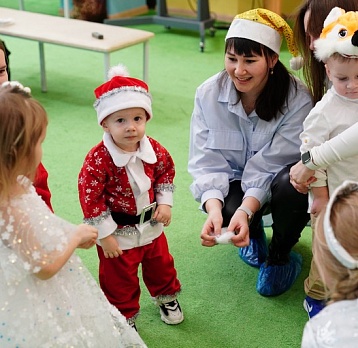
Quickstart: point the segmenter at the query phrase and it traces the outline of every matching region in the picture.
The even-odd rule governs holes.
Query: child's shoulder
[[[163,150],[167,151],[163,145],[162,146],[160,142],[149,136],[147,136],[148,139],[150,143],[155,151],[159,150]]]
[[[159,144],[160,146],[160,143],[152,137],[147,135],[147,137],[151,144]]]
[[[323,96],[321,100],[316,103],[316,105],[312,108],[311,113],[313,114],[324,113],[329,112],[330,115],[332,108],[336,109],[337,107],[336,103],[337,104],[339,97],[337,100],[337,94],[333,93],[331,89],[329,89]]]
[[[108,151],[105,145],[104,144],[103,140],[97,144],[90,149],[87,154],[87,156],[92,156],[95,152],[98,155],[104,154],[108,154]]]
[[[158,159],[159,158],[163,158],[163,156],[168,159],[172,157],[170,153],[163,145],[153,138],[148,136],[147,137]]]

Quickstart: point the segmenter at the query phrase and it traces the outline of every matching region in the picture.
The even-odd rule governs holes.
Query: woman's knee
[[[289,201],[292,204],[301,206],[302,205],[306,205],[308,201],[307,195],[299,193],[290,183],[289,171],[293,164],[286,167],[279,172],[274,179],[271,186],[272,197],[272,201],[277,201],[281,203],[279,204],[284,204]]]

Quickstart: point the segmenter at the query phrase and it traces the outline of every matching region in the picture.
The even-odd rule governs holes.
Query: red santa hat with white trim
[[[130,108],[143,108],[147,114],[148,120],[152,118],[152,98],[147,84],[143,81],[129,76],[129,72],[125,66],[120,64],[111,68],[108,73],[108,81],[97,87],[94,91],[96,98],[94,105],[94,107],[97,112],[98,124],[101,125],[102,121],[108,116],[117,111]]]

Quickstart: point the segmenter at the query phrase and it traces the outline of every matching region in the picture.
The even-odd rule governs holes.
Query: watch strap
[[[248,218],[248,223],[250,224],[253,218],[254,214],[250,209],[244,206],[240,206],[236,209],[239,210],[243,211],[247,214]]]
[[[320,168],[314,164],[312,160],[306,163],[303,164],[308,168],[312,170],[316,170]]]

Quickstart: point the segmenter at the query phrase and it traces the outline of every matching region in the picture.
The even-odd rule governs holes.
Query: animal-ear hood
[[[345,57],[352,58],[358,58],[358,11],[351,11],[347,12],[339,7],[334,7],[330,12],[324,22],[324,26],[319,39],[314,42],[315,51],[314,53],[317,59],[324,62],[334,53],[338,53]]]

